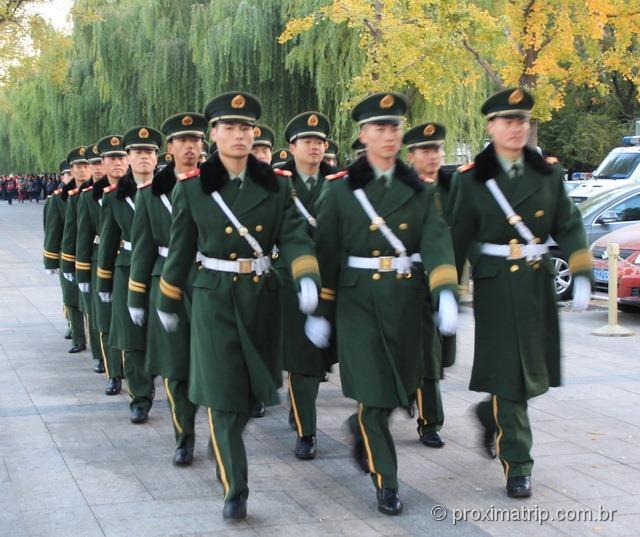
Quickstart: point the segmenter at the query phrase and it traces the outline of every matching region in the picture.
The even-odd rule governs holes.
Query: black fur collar
[[[320,164],[319,174],[321,178],[325,177],[328,175],[336,173],[338,169],[333,167],[327,163],[323,160]],[[280,169],[286,170],[291,172],[295,176],[297,172],[295,162],[296,161],[292,158],[282,166]]]
[[[155,174],[151,185],[152,193],[156,196],[160,196],[163,194],[168,194],[172,190],[176,183],[175,168],[175,163],[171,162],[161,170]]]
[[[94,183],[92,178],[90,178],[90,179],[81,184],[78,188],[79,191],[81,192],[87,188],[92,187]]]
[[[61,188],[62,192],[60,194],[61,199],[64,201],[68,200],[69,192],[75,188],[75,180],[74,182],[73,180],[68,183],[63,185]]]
[[[124,200],[128,196],[133,199],[137,191],[137,185],[130,168],[125,175],[120,178],[118,182],[116,191],[116,195],[119,200]]]
[[[220,160],[218,152],[210,156],[208,160],[201,164],[200,182],[203,190],[206,194],[210,194],[215,191],[219,191],[229,179],[228,172]],[[270,166],[258,160],[251,153],[248,158],[247,167],[247,178],[249,178],[255,183],[265,189],[273,192],[277,192],[279,188],[278,178],[273,171]]]
[[[101,179],[94,183],[93,187],[92,192],[93,199],[97,202],[102,197],[104,188],[108,187],[109,183],[108,179],[106,175]]]
[[[449,192],[451,187],[451,183],[452,173],[448,172],[441,167],[438,172],[438,184],[445,192]]]
[[[351,189],[354,190],[365,187],[368,183],[374,179],[374,171],[367,158],[359,158],[347,168],[348,174],[348,183]],[[403,182],[417,192],[422,191],[424,187],[422,183],[414,170],[399,159],[396,159],[395,168],[395,173],[394,177]]]
[[[491,143],[481,152],[475,157],[474,178],[479,181],[484,182],[495,177],[503,170],[497,158],[493,143]],[[528,147],[524,147],[524,162],[540,173],[547,175],[552,173],[553,169],[538,152]]]

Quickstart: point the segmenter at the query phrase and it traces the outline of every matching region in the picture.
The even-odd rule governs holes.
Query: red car
[[[614,231],[603,236],[593,243],[591,248],[594,264],[594,281],[596,293],[608,293],[608,281],[609,277],[607,243],[618,243],[619,247],[618,271],[618,306],[622,311],[640,309],[640,224],[635,224]]]

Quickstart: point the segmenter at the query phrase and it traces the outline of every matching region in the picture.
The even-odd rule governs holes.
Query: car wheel
[[[567,261],[560,257],[551,256],[551,260],[554,265],[554,269],[555,273],[554,282],[556,295],[559,300],[570,298],[573,280]]]

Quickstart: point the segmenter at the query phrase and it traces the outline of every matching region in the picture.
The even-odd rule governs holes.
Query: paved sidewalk
[[[148,424],[135,426],[129,422],[127,396],[105,397],[103,376],[93,373],[90,352],[68,355],[58,280],[43,273],[41,260],[42,204],[0,205],[0,536],[144,537],[149,536],[401,536],[407,535],[460,536],[496,535],[501,536],[637,536],[640,528],[640,337],[608,338],[592,337],[589,332],[607,321],[603,310],[580,314],[562,311],[565,385],[529,402],[534,432],[534,497],[527,502],[507,499],[500,464],[483,457],[470,407],[484,396],[467,391],[473,340],[472,312],[464,307],[460,320],[457,362],[443,383],[445,448],[438,450],[422,447],[415,432],[415,422],[399,411],[394,415],[393,432],[397,443],[404,514],[393,519],[377,513],[372,482],[351,464],[345,419],[354,409],[353,402],[342,398],[337,371],[321,388],[319,399],[319,452],[316,460],[303,462],[293,457],[294,435],[288,428],[286,406],[267,409],[267,417],[250,422],[245,435],[249,459],[249,518],[233,525],[222,520],[222,491],[206,453],[207,427],[202,410],[198,415],[195,465],[184,470],[172,467],[173,431],[166,399],[160,384]],[[621,322],[640,333],[640,315],[621,314]],[[602,510],[616,510],[612,521],[584,521],[586,516],[598,516]],[[452,522],[467,508],[469,522]],[[434,520],[443,513],[440,506],[446,508],[444,521]],[[556,518],[540,524],[537,520],[548,516]]]

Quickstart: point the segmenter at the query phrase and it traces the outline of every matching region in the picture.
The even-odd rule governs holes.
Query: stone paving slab
[[[167,537],[256,536],[515,536],[637,536],[640,523],[640,359],[638,335],[626,338],[597,338],[590,332],[607,321],[602,303],[581,314],[561,308],[565,385],[529,402],[534,440],[534,497],[526,502],[507,499],[500,464],[484,458],[471,408],[484,396],[467,390],[473,352],[473,318],[470,308],[461,309],[457,361],[442,384],[446,420],[442,432],[447,444],[442,450],[425,449],[417,440],[414,421],[400,410],[392,416],[392,429],[397,445],[401,494],[406,507],[402,516],[389,518],[377,513],[371,480],[352,465],[346,421],[355,404],[341,395],[338,370],[331,374],[329,383],[322,384],[318,404],[319,447],[317,460],[302,462],[292,456],[296,438],[288,428],[285,405],[268,409],[266,418],[250,422],[244,435],[249,459],[249,518],[241,523],[227,523],[221,519],[222,491],[206,452],[208,432],[204,411],[198,413],[195,464],[186,469],[172,467],[173,433],[166,399],[160,384],[148,424],[137,426],[130,424],[127,396],[105,397],[103,377],[92,372],[90,352],[69,356],[58,279],[44,274],[41,262],[41,204],[0,205],[0,502],[0,537],[43,536]],[[640,315],[620,314],[621,322],[640,333]],[[613,520],[585,520],[585,516],[604,511],[615,509]],[[467,509],[467,521],[452,521]],[[540,522],[538,518],[548,515],[556,519]],[[443,513],[445,521],[433,519]]]

